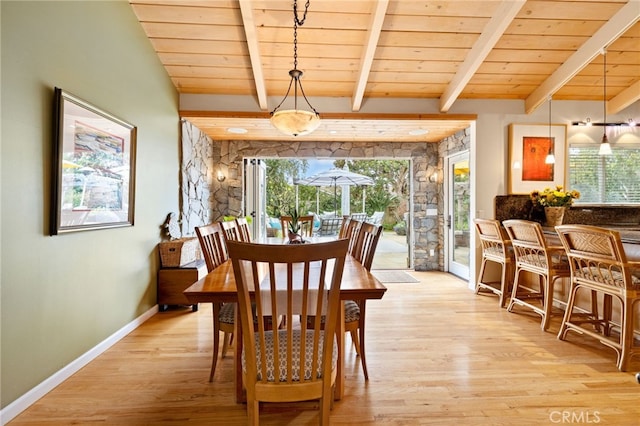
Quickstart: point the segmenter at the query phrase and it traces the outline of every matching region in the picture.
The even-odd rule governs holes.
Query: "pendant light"
[[[320,118],[319,114],[311,105],[304,92],[300,79],[304,73],[297,68],[297,27],[303,25],[306,18],[310,0],[306,1],[303,18],[299,20],[297,8],[297,0],[294,0],[293,4],[294,30],[294,68],[289,71],[290,79],[289,86],[284,98],[280,103],[271,113],[271,124],[282,133],[291,136],[305,135],[313,132],[320,126]],[[294,88],[294,104],[293,109],[283,110],[279,110],[289,95],[292,85]],[[298,87],[307,104],[312,111],[298,109]]]
[[[552,98],[550,95],[548,99],[549,119],[548,123],[549,125],[548,129],[549,135],[549,148],[548,153],[545,159],[545,164],[555,164],[554,147],[552,136],[551,113],[551,102]]]
[[[606,49],[603,49],[602,53],[603,55],[603,104],[603,114],[604,118],[603,123],[605,123],[603,127],[604,131],[598,154],[602,156],[612,154],[611,148],[607,136],[607,128],[606,111],[607,107],[606,86]]]

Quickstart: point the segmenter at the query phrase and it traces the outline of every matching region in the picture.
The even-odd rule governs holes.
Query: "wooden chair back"
[[[248,220],[244,217],[239,217],[235,219],[238,230],[240,237],[240,241],[247,242],[251,242],[251,237],[250,226]]]
[[[210,272],[228,259],[228,255],[226,247],[224,232],[219,222],[203,226],[197,227],[195,229],[208,270]]]
[[[349,244],[348,253],[353,256],[355,248],[357,242],[358,234],[362,222],[349,218],[345,218],[339,234],[339,238],[345,238],[349,240]],[[345,221],[348,224],[344,225]]]
[[[370,223],[362,222],[359,226],[357,233],[357,237],[355,242],[355,246],[351,254],[357,260],[369,271],[371,268],[377,245],[382,232],[382,226],[378,225],[374,225]]]
[[[307,215],[305,216],[299,216],[298,223],[300,223],[301,227],[299,234],[304,237],[304,236],[311,237],[313,234],[313,229],[314,215]],[[280,218],[281,225],[283,234],[283,238],[287,236],[289,227],[289,225],[292,221],[292,217],[289,215],[281,215]]]
[[[232,240],[237,241],[242,241],[242,236],[237,223],[235,219],[230,221],[224,221],[220,222],[225,234],[226,241]]]
[[[241,322],[244,346],[243,377],[247,392],[247,407],[250,424],[257,424],[259,401],[300,401],[314,399],[321,399],[321,420],[328,424],[330,406],[333,394],[331,390],[335,383],[337,352],[335,335],[340,307],[340,286],[348,244],[346,239],[317,244],[289,245],[268,245],[228,241],[228,248],[234,271],[238,294],[239,315]],[[274,330],[265,330],[263,318],[281,316],[285,318],[281,327]],[[307,319],[313,316],[315,323],[313,328],[307,327]],[[325,323],[321,327],[321,319],[324,315]],[[254,329],[254,322],[259,326]]]

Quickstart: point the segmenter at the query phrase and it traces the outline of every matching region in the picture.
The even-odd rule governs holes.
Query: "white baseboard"
[[[61,369],[29,391],[8,405],[0,411],[0,425],[5,425],[22,412],[82,368],[143,323],[158,312],[158,304],[150,309],[120,329],[91,349]]]

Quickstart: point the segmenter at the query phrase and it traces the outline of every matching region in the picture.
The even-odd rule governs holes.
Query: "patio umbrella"
[[[332,169],[318,173],[312,176],[295,181],[296,185],[318,186],[334,186],[334,210],[337,211],[337,185],[364,186],[373,185],[373,181],[370,177],[360,174],[337,168],[332,168]]]

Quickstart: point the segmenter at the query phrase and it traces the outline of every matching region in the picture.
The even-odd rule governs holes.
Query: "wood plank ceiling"
[[[640,100],[640,0],[618,1],[577,0],[433,1],[403,0],[311,0],[305,24],[298,28],[298,67],[304,71],[302,86],[308,98],[340,98],[354,113],[322,113],[322,125],[316,132],[298,139],[334,141],[338,140],[437,141],[468,125],[473,116],[446,114],[457,99],[524,99],[527,114],[546,103],[551,95],[554,100],[603,100],[603,48],[606,53],[607,110],[611,115]],[[288,72],[293,66],[293,21],[292,0],[252,0],[174,1],[130,0],[133,10],[180,94],[246,95],[255,99],[256,110],[235,112],[181,111],[181,115],[216,139],[288,140],[269,125],[269,113],[283,98],[289,84]],[[409,98],[438,100],[441,115],[358,114],[365,101],[376,98]],[[410,135],[410,130],[427,129],[427,135]],[[246,134],[229,133],[228,128],[245,128]],[[305,0],[298,0],[299,16],[304,10]]]

